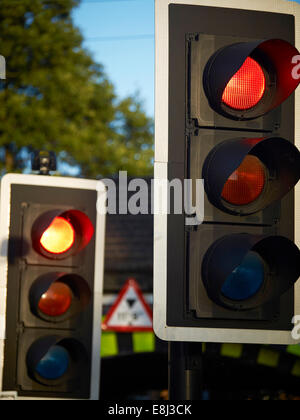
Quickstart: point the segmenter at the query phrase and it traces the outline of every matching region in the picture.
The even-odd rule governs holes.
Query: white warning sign
[[[153,321],[151,309],[144,299],[142,292],[137,283],[134,279],[129,279],[120,293],[115,303],[110,310],[101,328],[106,331],[128,332],[147,331],[152,331]]]

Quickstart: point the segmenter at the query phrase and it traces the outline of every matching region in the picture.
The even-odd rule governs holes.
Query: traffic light
[[[1,183],[1,262],[2,284],[1,307],[4,307],[5,321],[5,340],[3,344],[3,363],[0,367],[1,391],[6,392],[16,391],[19,398],[99,399],[100,359],[100,337],[101,325],[105,220],[104,212],[97,213],[97,205],[99,194],[105,194],[105,187],[101,182],[78,179],[53,177],[38,175],[6,175]]]
[[[195,224],[185,223],[190,214],[178,214],[171,209],[170,214],[155,214],[154,329],[160,338],[170,341],[193,341],[286,344],[295,342],[292,334],[294,317],[300,309],[300,295],[299,206],[300,153],[299,148],[300,125],[296,117],[296,107],[300,98],[299,83],[300,39],[295,28],[300,25],[300,6],[282,1],[274,3],[272,11],[262,4],[246,1],[240,9],[237,1],[194,1],[188,2],[158,0],[156,7],[156,119],[155,174],[156,182],[166,179],[170,182],[174,179],[194,181],[204,179],[204,222]],[[171,193],[160,197],[157,186],[156,199],[164,202],[173,197]]]

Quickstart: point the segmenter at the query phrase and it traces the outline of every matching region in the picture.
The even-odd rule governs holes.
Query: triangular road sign
[[[144,298],[141,290],[137,283],[134,279],[129,279],[121,291],[116,301],[108,313],[102,325],[102,329],[106,331],[127,332],[132,332],[153,331],[153,321],[152,312],[149,306],[146,302]]]

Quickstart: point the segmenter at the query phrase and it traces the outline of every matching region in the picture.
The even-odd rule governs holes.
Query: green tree
[[[153,147],[153,135],[152,120],[146,116],[138,99],[132,97],[119,101],[114,92],[114,88],[107,78],[101,65],[95,63],[88,52],[82,46],[83,39],[78,29],[74,27],[71,15],[72,9],[80,4],[80,0],[0,0],[0,52],[7,60],[7,79],[1,82],[0,89],[0,163],[2,172],[23,170],[28,154],[34,149],[54,150],[58,155],[59,159],[79,169],[82,176],[94,177],[114,174],[121,170],[126,170],[132,175],[149,175],[152,171]]]

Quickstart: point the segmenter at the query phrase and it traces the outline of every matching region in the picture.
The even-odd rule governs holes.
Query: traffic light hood
[[[280,39],[271,39],[252,42],[243,42],[232,44],[217,51],[209,60],[205,68],[203,76],[203,84],[206,95],[210,105],[215,111],[224,116],[236,120],[251,120],[262,116],[277,107],[287,99],[294,91],[300,83],[300,78],[295,77],[295,65],[294,58],[299,55],[298,50],[288,42]],[[255,105],[244,109],[236,109],[223,102],[223,95],[226,88],[230,82],[243,66],[248,58],[252,58],[260,67],[265,76],[265,85],[261,96]],[[236,80],[236,93],[244,97],[243,86],[238,86],[239,80]],[[250,68],[249,73],[249,80],[240,80],[241,85],[253,82]],[[251,86],[247,86],[249,96],[254,94]]]

